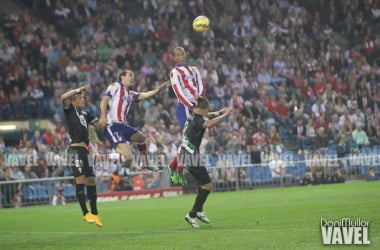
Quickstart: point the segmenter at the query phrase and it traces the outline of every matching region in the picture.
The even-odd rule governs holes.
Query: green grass
[[[99,203],[99,210],[105,227],[100,229],[93,225],[87,224],[82,220],[78,203],[71,203],[65,206],[39,206],[16,209],[0,209],[0,249],[163,249],[314,249],[331,248],[322,245],[319,223],[321,216],[332,220],[344,217],[359,218],[370,221],[369,237],[371,241],[371,246],[333,246],[337,248],[362,249],[380,249],[380,182],[353,182],[344,184],[268,189],[259,189],[247,191],[219,193],[211,193],[204,209],[213,224],[200,224],[201,228],[193,229],[184,222],[183,218],[193,203],[194,195],[185,195],[178,197]]]

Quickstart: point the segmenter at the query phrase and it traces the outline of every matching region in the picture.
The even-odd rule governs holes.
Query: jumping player
[[[101,101],[100,105],[101,113],[99,123],[101,127],[105,127],[105,136],[109,141],[113,148],[124,157],[127,165],[130,165],[132,161],[132,152],[127,142],[136,143],[141,156],[144,156],[143,161],[144,161],[142,167],[146,167],[153,171],[158,171],[157,166],[148,165],[147,153],[147,149],[145,141],[145,135],[127,123],[126,117],[133,103],[153,96],[159,93],[163,89],[167,88],[171,84],[167,81],[154,90],[139,93],[128,89],[134,84],[135,76],[134,72],[130,70],[126,70],[119,75],[119,81],[109,85]]]
[[[197,96],[205,96],[205,88],[202,81],[199,71],[196,67],[187,65],[186,60],[187,56],[184,48],[180,47],[176,47],[173,52],[173,57],[176,63],[175,67],[171,70],[170,75],[170,80],[173,90],[177,97],[178,101],[176,108],[176,117],[182,130],[189,115],[195,107]],[[169,166],[171,172],[171,178],[174,184],[184,184],[185,179],[183,178],[182,171],[182,166],[177,166],[177,156],[172,159]]]
[[[191,210],[185,217],[185,221],[193,227],[199,227],[196,218],[206,223],[210,223],[210,220],[208,219],[203,211],[203,206],[212,188],[211,180],[206,168],[202,163],[201,157],[199,155],[199,148],[204,134],[207,128],[213,127],[219,123],[230,114],[231,110],[230,108],[222,109],[216,117],[210,120],[208,118],[209,114],[208,110],[209,106],[208,100],[204,97],[199,97],[197,100],[197,104],[193,111],[189,116],[184,127],[183,136],[178,157],[178,163],[184,166],[199,184],[199,186],[195,202]]]
[[[97,210],[97,200],[96,185],[94,167],[89,165],[88,157],[89,153],[87,148],[89,143],[89,136],[88,125],[90,124],[96,126],[98,125],[98,119],[86,110],[84,109],[85,103],[83,92],[90,90],[90,85],[86,85],[77,89],[68,91],[61,96],[61,102],[63,103],[64,113],[68,128],[71,140],[71,143],[68,152],[70,164],[75,178],[76,194],[78,200],[83,214],[83,219],[89,223],[95,223],[98,227],[103,227],[100,217]],[[84,190],[85,184],[87,189],[87,197],[90,203],[91,212],[88,211],[86,204],[86,196]]]

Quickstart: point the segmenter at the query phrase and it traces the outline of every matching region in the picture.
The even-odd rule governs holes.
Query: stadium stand
[[[380,149],[380,42],[379,1],[289,1],[285,0],[267,1],[252,1],[246,0],[226,1],[102,1],[98,0],[78,1],[61,0],[55,1],[21,0],[5,2],[1,5],[0,54],[0,121],[27,121],[31,119],[48,119],[56,126],[51,137],[46,127],[38,126],[32,130],[40,130],[42,137],[41,143],[34,143],[34,131],[20,131],[17,140],[10,140],[6,132],[0,136],[1,164],[0,178],[8,182],[15,178],[6,176],[10,155],[21,157],[28,154],[38,155],[39,160],[32,168],[39,178],[50,177],[59,164],[65,169],[61,176],[70,176],[70,169],[66,168],[63,153],[69,142],[58,97],[67,90],[85,83],[91,84],[92,90],[87,96],[88,105],[93,113],[99,113],[100,96],[109,82],[114,81],[121,68],[130,68],[137,72],[137,83],[135,87],[138,91],[149,89],[168,77],[169,70],[174,64],[171,52],[176,45],[184,46],[189,53],[190,62],[199,68],[208,88],[206,94],[215,109],[228,105],[234,110],[229,119],[216,129],[208,131],[202,149],[213,148],[213,154],[208,163],[213,174],[218,160],[217,156],[227,152],[232,137],[238,137],[240,153],[251,152],[253,144],[253,134],[262,127],[269,137],[269,128],[274,124],[280,136],[281,153],[276,145],[269,143],[272,151],[278,151],[282,160],[286,162],[286,173],[293,176],[293,184],[297,184],[309,169],[314,174],[317,167],[323,167],[326,177],[332,175],[335,168],[341,168],[345,178],[364,178],[372,165],[380,175],[380,164],[376,156]],[[163,153],[166,159],[171,159],[181,136],[175,117],[175,100],[173,91],[169,90],[148,101],[140,102],[128,118],[129,122],[142,129],[149,136],[150,154]],[[237,167],[244,166],[253,187],[273,183],[267,163],[251,161]],[[211,29],[202,35],[191,31],[191,20],[200,13],[207,15],[211,21]],[[28,187],[22,188],[23,200],[43,200],[54,192],[47,188]],[[108,154],[111,150],[101,131],[94,131],[90,147],[93,151]],[[328,168],[320,165],[338,158],[338,150],[345,159],[330,164]],[[153,113],[158,115],[153,123],[147,114],[149,106],[153,106]],[[147,60],[153,68],[153,74],[144,74]],[[296,129],[298,119],[304,123],[304,133]],[[356,129],[356,123],[364,123],[359,139]],[[104,177],[100,186],[107,190],[108,179]],[[363,136],[368,138],[368,144],[358,145]],[[106,173],[111,175],[115,166],[107,166]],[[74,191],[67,187],[65,194],[72,196]],[[226,186],[220,184],[216,190],[223,190]],[[304,144],[298,144],[301,135]]]

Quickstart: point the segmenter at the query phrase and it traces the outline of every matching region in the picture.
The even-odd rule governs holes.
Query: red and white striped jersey
[[[111,97],[108,104],[107,117],[107,124],[114,123],[126,123],[126,117],[133,102],[138,101],[140,93],[134,91],[130,91],[119,82],[115,82],[110,84],[107,89],[104,95]]]
[[[205,88],[203,84],[199,70],[195,67],[189,66],[177,66],[171,70],[170,74],[170,78],[171,84],[176,95],[178,99],[178,101],[182,103],[188,108],[192,107],[196,96],[205,96]]]

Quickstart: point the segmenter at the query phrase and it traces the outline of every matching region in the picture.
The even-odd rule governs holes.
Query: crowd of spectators
[[[198,67],[207,88],[206,95],[215,109],[230,105],[234,111],[222,125],[208,131],[202,145],[202,152],[213,154],[220,152],[272,151],[279,154],[287,148],[283,140],[290,137],[300,154],[333,144],[341,155],[362,146],[380,144],[380,32],[380,2],[375,0],[299,1],[278,0],[268,1],[241,0],[229,1],[218,0],[214,1],[162,1],[156,0],[112,1],[92,0],[72,1],[64,0],[50,1],[24,0],[25,9],[21,14],[9,13],[2,18],[0,34],[0,120],[38,118],[49,118],[57,125],[56,131],[44,130],[38,139],[22,139],[19,145],[2,145],[2,150],[10,146],[19,151],[31,150],[36,154],[63,151],[70,141],[62,123],[63,117],[59,96],[68,89],[87,83],[93,87],[87,96],[87,105],[94,114],[99,114],[99,101],[106,86],[116,79],[120,70],[128,68],[137,72],[136,91],[145,91],[168,79],[168,73],[174,65],[172,53],[174,47],[183,46],[189,54],[189,63]],[[154,98],[138,103],[128,117],[130,123],[142,129],[148,136],[149,153],[164,152],[168,160],[174,156],[181,136],[179,127],[175,119],[175,97],[169,88]],[[204,33],[194,33],[191,28],[193,17],[205,13],[211,20],[211,29]],[[101,131],[93,131],[91,146],[93,150],[109,149]],[[51,176],[44,165],[36,175],[40,177]]]

